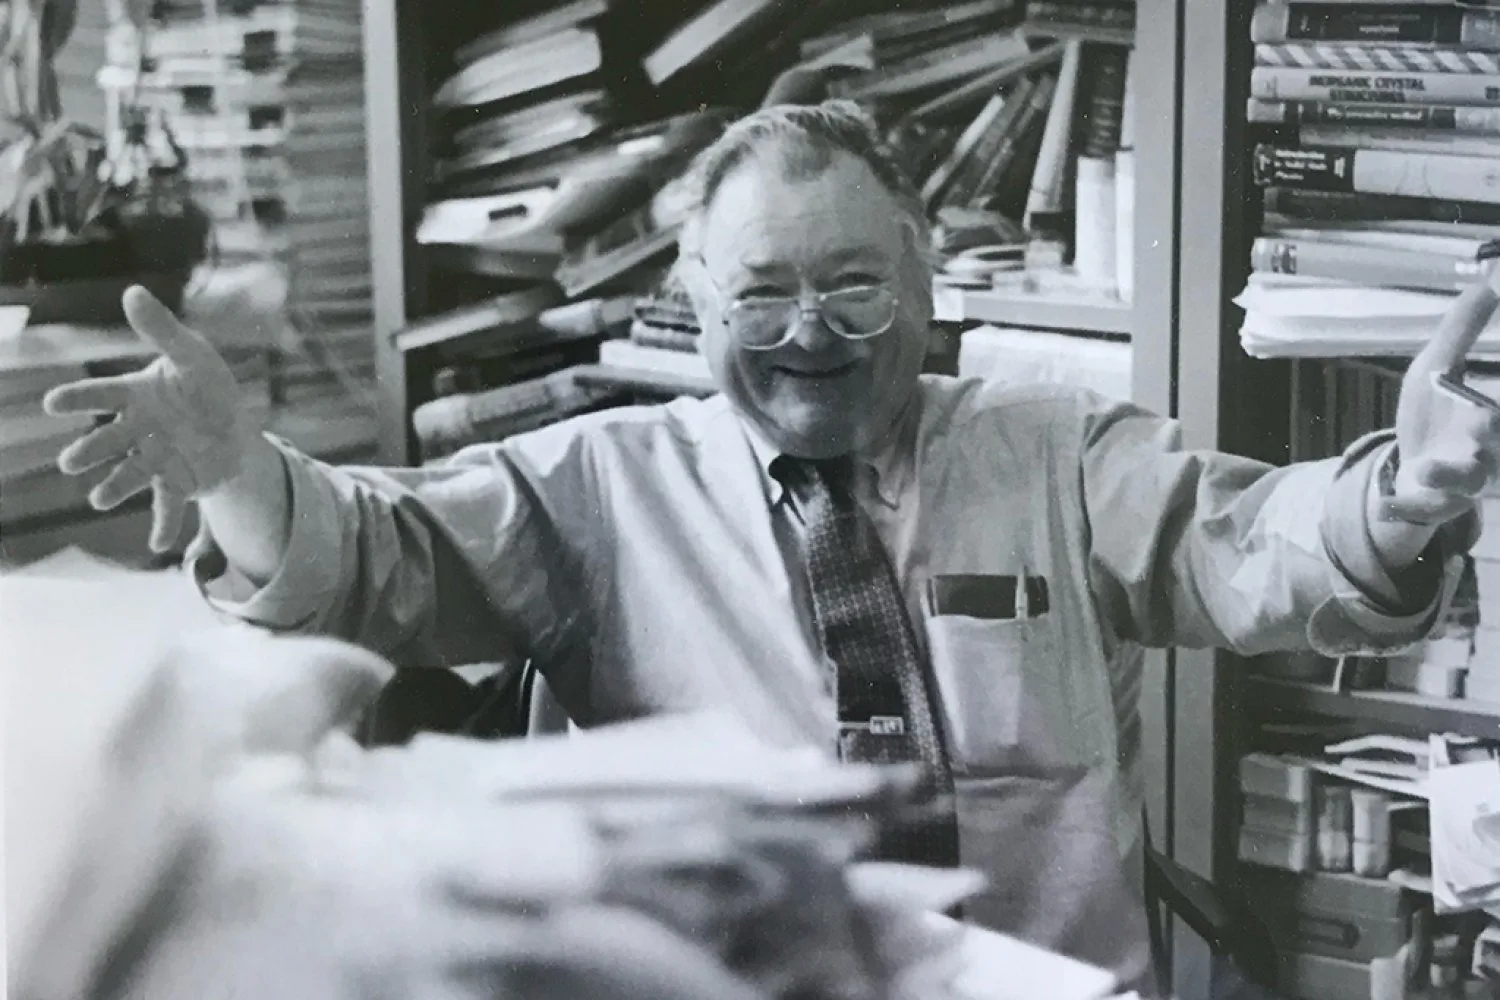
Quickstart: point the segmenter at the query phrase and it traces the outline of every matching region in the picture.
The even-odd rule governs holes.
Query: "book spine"
[[[1415,72],[1420,73],[1500,74],[1500,54],[1460,49],[1427,49],[1395,46],[1305,42],[1301,43],[1261,44],[1255,47],[1255,65],[1270,67],[1357,71]]]
[[[1347,128],[1339,126],[1303,126],[1299,131],[1299,141],[1304,146],[1397,151],[1438,155],[1500,157],[1500,135],[1463,135],[1450,132],[1417,132],[1413,130],[1399,130],[1360,128]]]
[[[1062,62],[1042,135],[1042,143],[1027,200],[1023,227],[1030,232],[1035,215],[1056,212],[1061,206],[1067,159],[1075,115],[1074,110],[1081,75],[1082,43],[1076,39],[1067,41]]]
[[[1377,44],[1419,44],[1462,47],[1490,51],[1500,50],[1500,11],[1453,6],[1427,9],[1403,5],[1392,6],[1286,2],[1273,1],[1258,6],[1252,16],[1251,36],[1254,43],[1276,43],[1294,41],[1358,42]]]
[[[997,94],[990,98],[960,135],[947,154],[931,173],[923,184],[920,192],[925,205],[931,206],[935,204],[957,172],[971,155],[989,130],[1006,111],[1006,97],[1002,94]]]
[[[986,168],[1005,147],[1006,137],[1013,133],[1022,111],[1041,84],[1036,77],[1023,78],[1005,98],[1000,113],[991,120],[977,142],[962,161],[957,163],[953,174],[938,192],[933,203],[963,204],[968,192],[975,190]]]
[[[1134,219],[1135,213],[1134,150],[1122,149],[1115,156],[1115,205],[1116,215],[1114,231],[1116,242],[1115,255],[1116,271],[1115,288],[1121,300],[1128,304],[1133,300],[1135,234]]]
[[[1294,68],[1256,67],[1251,72],[1251,96],[1265,100],[1313,100],[1337,103],[1393,103],[1500,106],[1500,75],[1485,74],[1349,72]]]
[[[1088,155],[1080,156],[1077,161],[1075,195],[1074,267],[1080,278],[1090,286],[1114,292],[1116,288],[1116,190],[1115,161],[1112,154],[1107,158]]]
[[[550,413],[552,401],[543,378],[481,392],[448,396],[417,406],[412,413],[412,424],[424,457],[451,452],[469,443],[495,438],[517,424]]]
[[[1043,77],[1018,115],[1012,128],[1002,137],[999,149],[990,157],[977,181],[966,193],[965,202],[951,201],[950,204],[981,204],[990,200],[1002,187],[1002,180],[1016,163],[1029,136],[1040,132],[1035,127],[1053,100],[1057,85],[1057,78],[1049,74]],[[1039,147],[1040,139],[1032,139]]]
[[[1487,158],[1432,155],[1376,150],[1302,149],[1261,145],[1256,148],[1253,159],[1253,181],[1259,186],[1280,185],[1321,190],[1383,194],[1500,204],[1500,172]]]
[[[1119,46],[1098,45],[1090,47],[1089,55],[1093,64],[1081,155],[1102,159],[1111,159],[1120,146],[1126,81],[1127,50]]]
[[[629,340],[644,347],[656,348],[688,353],[697,353],[700,340],[697,335],[678,330],[672,330],[653,327],[638,322],[631,325]]]
[[[1046,0],[1033,0],[1026,5],[1027,20],[1039,24],[1117,28],[1129,29],[1134,27],[1136,11],[1132,6],[1112,4],[1077,4],[1050,2]]]
[[[1275,101],[1251,98],[1247,101],[1247,118],[1250,123],[1308,127],[1373,128],[1419,132],[1451,132],[1479,135],[1500,135],[1500,108],[1446,105],[1382,104],[1343,103],[1323,101]]]
[[[1288,187],[1269,187],[1263,193],[1263,208],[1267,214],[1314,222],[1362,222],[1403,220],[1500,226],[1500,206],[1482,203],[1347,192],[1307,190]]]
[[[1441,254],[1339,243],[1262,237],[1256,240],[1251,253],[1252,268],[1257,272],[1318,277],[1372,285],[1440,291],[1458,291],[1474,278],[1478,265],[1473,261]]]

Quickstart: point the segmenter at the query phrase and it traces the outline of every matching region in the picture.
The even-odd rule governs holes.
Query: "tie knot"
[[[854,468],[853,459],[848,456],[815,460],[783,455],[772,461],[770,468],[771,475],[786,488],[797,495],[809,490],[828,490],[845,495],[850,494]]]

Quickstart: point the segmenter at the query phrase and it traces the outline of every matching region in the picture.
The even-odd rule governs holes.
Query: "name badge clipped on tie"
[[[904,717],[892,715],[872,715],[867,722],[853,721],[843,721],[838,725],[842,733],[854,731],[867,733],[872,736],[887,737],[904,736],[907,731]]]

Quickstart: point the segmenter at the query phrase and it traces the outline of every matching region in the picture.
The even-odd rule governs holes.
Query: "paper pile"
[[[1500,907],[1500,761],[1486,760],[1433,768],[1428,778],[1431,835],[1432,887],[1435,909],[1440,913]]]
[[[1455,300],[1454,294],[1371,287],[1333,280],[1256,274],[1235,301],[1246,313],[1241,330],[1242,347],[1250,356],[1262,358],[1412,356],[1430,340],[1435,329]],[[1500,314],[1488,324],[1470,356],[1478,360],[1500,359]]]
[[[881,825],[910,807],[916,777],[906,770],[835,766],[816,751],[769,751],[727,717],[670,717],[563,737],[491,743],[427,735],[402,748],[365,751],[346,734],[393,671],[382,659],[331,639],[279,638],[210,620],[178,574],[138,574],[71,553],[30,574],[0,576],[6,718],[6,883],[12,980],[22,996],[50,1000],[108,992],[157,1000],[228,996],[581,997],[918,998],[1099,1000],[1113,987],[1109,974],[935,916],[980,888],[973,874],[853,862]]]

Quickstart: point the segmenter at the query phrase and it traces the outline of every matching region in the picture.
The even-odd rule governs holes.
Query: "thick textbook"
[[[1500,136],[1500,108],[1431,104],[1342,102],[1318,100],[1279,101],[1251,97],[1247,102],[1247,120],[1252,123],[1285,126],[1329,126],[1453,132]]]
[[[1257,6],[1251,20],[1251,40],[1259,44],[1292,41],[1335,41],[1439,45],[1494,51],[1500,50],[1500,10],[1453,6],[1438,7],[1420,4],[1358,4],[1318,2],[1273,2]]]
[[[1356,192],[1500,204],[1500,165],[1488,158],[1377,150],[1314,148],[1290,148],[1261,143],[1255,150],[1252,163],[1253,181],[1258,187],[1283,186],[1329,191]]]
[[[1267,100],[1313,100],[1348,103],[1428,104],[1494,106],[1500,105],[1500,75],[1483,74],[1425,73],[1333,70],[1258,66],[1251,71],[1251,97]]]

